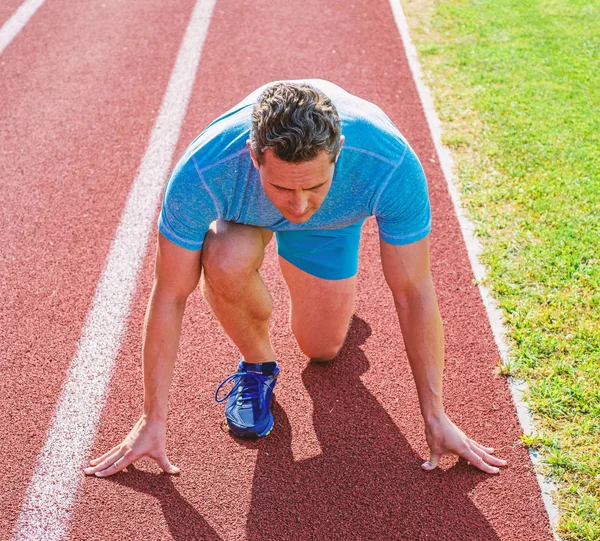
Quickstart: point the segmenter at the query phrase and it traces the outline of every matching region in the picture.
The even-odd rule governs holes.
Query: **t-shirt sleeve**
[[[192,156],[190,158],[177,164],[165,187],[158,224],[159,231],[169,240],[177,245],[190,250],[201,250],[205,235],[209,228],[211,222],[219,217],[215,197],[195,168]]]
[[[378,224],[380,237],[387,243],[398,245],[413,243],[427,236],[431,229],[431,214],[427,183],[423,169],[414,151],[407,145],[403,159],[391,174],[381,191],[373,211]]]

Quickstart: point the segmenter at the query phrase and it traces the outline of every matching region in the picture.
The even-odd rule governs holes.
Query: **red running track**
[[[428,455],[418,403],[391,296],[379,268],[376,225],[369,220],[363,231],[356,315],[344,351],[329,366],[309,365],[295,343],[287,325],[288,297],[271,245],[262,271],[275,300],[272,331],[282,370],[275,396],[276,427],[270,436],[256,442],[241,441],[220,430],[224,406],[214,403],[214,389],[236,367],[237,353],[212,316],[198,290],[188,303],[170,401],[168,454],[183,469],[180,477],[165,476],[153,462],[107,479],[85,478],[75,505],[69,535],[71,539],[344,540],[354,539],[551,540],[552,536],[531,462],[519,441],[520,429],[505,379],[494,374],[499,357],[471,271],[460,231],[387,0],[338,1],[306,0],[301,7],[283,0],[217,0],[176,156],[207,123],[259,85],[274,79],[312,77],[326,78],[380,105],[404,133],[425,166],[433,209],[432,268],[445,328],[446,361],[444,389],[446,412],[469,436],[496,449],[510,464],[494,477],[447,456],[435,472],[422,472],[420,464]],[[64,0],[48,0],[1,57],[0,95],[5,106],[0,108],[2,181],[0,325],[3,345],[0,421],[1,540],[10,537],[126,198],[143,153],[194,1],[158,2],[95,1],[78,8]],[[143,318],[152,280],[155,234],[143,267],[93,455],[119,442],[138,418],[142,403],[140,356]]]
[[[23,2],[23,0],[4,0],[0,5],[0,27],[12,16]]]

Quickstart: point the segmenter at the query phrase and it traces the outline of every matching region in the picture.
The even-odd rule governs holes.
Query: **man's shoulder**
[[[377,107],[368,111],[363,105],[358,104],[353,108],[348,107],[340,112],[342,123],[342,133],[345,137],[344,147],[348,151],[353,151],[379,158],[383,162],[391,164],[398,164],[407,149],[408,143],[399,130],[387,116]]]
[[[399,129],[381,107],[365,98],[355,95],[336,84],[322,79],[312,79],[307,81],[321,90],[330,97],[337,109],[342,125],[342,132],[346,139],[345,146],[347,150],[351,149],[365,153],[379,156],[385,161],[397,163],[407,144]]]
[[[186,150],[184,156],[187,161],[193,159],[199,169],[204,169],[211,166],[239,156],[249,158],[246,143],[250,135],[251,107],[244,106],[231,109],[210,123],[190,144]]]

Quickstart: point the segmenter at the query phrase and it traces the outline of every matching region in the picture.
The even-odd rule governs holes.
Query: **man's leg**
[[[339,280],[326,280],[305,272],[280,256],[280,265],[291,296],[291,327],[301,349],[307,356],[316,361],[327,361],[333,359],[341,349],[348,331],[351,318],[353,314],[356,294],[356,276]]]
[[[272,310],[272,300],[258,271],[263,262],[264,250],[272,237],[272,232],[263,228],[217,220],[206,235],[202,253],[203,278],[202,291],[218,320],[228,335],[239,349],[247,363],[273,362],[276,358],[269,336],[269,320]]]

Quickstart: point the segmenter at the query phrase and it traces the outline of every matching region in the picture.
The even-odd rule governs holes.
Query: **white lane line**
[[[71,363],[44,446],[37,463],[14,530],[14,540],[52,541],[63,539],[68,535],[72,504],[84,475],[82,471],[97,434],[97,427],[135,289],[138,271],[142,263],[151,231],[155,224],[154,217],[169,170],[193,86],[203,46],[216,0],[198,0],[185,33],[149,142],[130,192],[78,344],[78,349]]]
[[[474,233],[474,226],[465,213],[460,200],[460,194],[453,179],[453,160],[449,149],[443,145],[441,124],[429,89],[423,81],[422,72],[416,49],[410,37],[408,24],[400,0],[390,0],[391,7],[403,44],[406,55],[426,118],[461,229],[474,275],[478,282],[479,289],[490,323],[494,338],[502,360],[506,364],[509,360],[509,349],[505,338],[506,332],[501,313],[487,287],[480,283],[488,273],[479,259],[481,247]],[[552,498],[552,493],[556,491],[556,486],[537,471],[540,460],[538,452],[530,449],[529,454],[533,464],[545,507],[554,533],[554,537],[557,541],[561,539],[556,532],[559,515],[558,508]],[[534,430],[532,413],[522,397],[527,383],[509,377],[509,385],[519,420],[524,432],[530,432]]]
[[[43,4],[45,0],[25,0],[21,6],[16,11],[5,23],[0,29],[0,56],[12,41],[35,13],[39,7]]]

